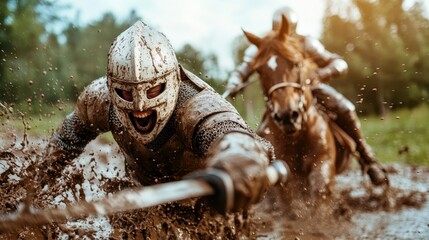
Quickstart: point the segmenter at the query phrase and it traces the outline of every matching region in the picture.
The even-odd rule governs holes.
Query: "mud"
[[[298,197],[288,204],[284,203],[283,189],[279,187],[270,190],[263,201],[246,213],[229,214],[225,216],[216,214],[208,208],[203,200],[197,199],[162,205],[147,209],[124,212],[105,217],[94,217],[33,227],[28,227],[11,232],[1,234],[0,239],[164,239],[429,239],[429,205],[427,199],[429,191],[429,168],[420,166],[393,165],[387,166],[391,183],[389,188],[373,187],[366,175],[362,175],[359,169],[353,168],[337,177],[333,196],[321,205],[311,203],[310,199]],[[42,151],[47,141],[40,139],[4,131],[0,145],[0,214],[5,215],[30,206],[41,209],[48,207],[62,207],[82,199],[88,201],[100,199],[113,192],[133,186],[124,173],[123,158],[116,144],[105,142],[98,139],[89,144],[83,154],[64,170],[61,179],[53,179],[49,187],[38,192],[32,188],[31,180],[34,176],[33,163],[42,160]]]

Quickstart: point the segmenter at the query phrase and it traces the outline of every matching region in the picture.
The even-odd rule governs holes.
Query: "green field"
[[[410,110],[401,110],[389,113],[385,118],[376,117],[362,118],[362,125],[364,133],[366,134],[367,140],[373,148],[377,156],[381,162],[396,162],[423,165],[429,165],[429,149],[426,145],[429,141],[429,128],[427,124],[429,119],[429,106],[425,105],[421,105],[420,107]]]
[[[368,117],[361,117],[362,126],[368,142],[372,146],[375,153],[380,162],[386,163],[390,163],[394,162],[421,165],[429,165],[429,149],[426,145],[429,141],[429,128],[427,125],[429,118],[429,105],[422,105],[414,109],[407,109],[390,112],[386,117],[382,118],[374,116]],[[16,113],[19,111],[14,112],[11,117],[2,116],[2,135],[14,132],[22,132],[25,122],[27,126],[27,132],[30,137],[43,137],[47,138],[67,114],[73,109],[72,105],[63,108],[67,110],[59,110],[55,108],[48,114],[20,117],[23,115]],[[255,129],[259,116],[249,120],[249,125]],[[108,134],[101,136],[107,140],[113,139]]]

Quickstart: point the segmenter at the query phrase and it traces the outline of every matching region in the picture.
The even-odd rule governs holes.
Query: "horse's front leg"
[[[308,177],[310,188],[310,193],[313,200],[326,200],[331,194],[331,187],[333,183],[335,175],[335,159],[331,157],[327,156],[319,159],[313,162],[312,169]]]

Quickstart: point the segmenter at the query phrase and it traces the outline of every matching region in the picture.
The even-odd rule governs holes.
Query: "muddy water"
[[[429,205],[427,199],[429,191],[429,168],[398,165],[389,165],[388,168],[391,184],[390,188],[374,188],[366,177],[357,169],[353,169],[337,177],[333,197],[322,207],[312,207],[308,200],[299,198],[286,205],[282,199],[283,191],[280,187],[270,190],[263,201],[246,214],[230,214],[226,216],[217,215],[206,208],[204,202],[196,199],[142,210],[119,213],[109,217],[91,217],[79,220],[51,224],[39,227],[28,227],[14,232],[1,234],[0,239],[65,239],[76,238],[99,239],[237,239],[429,239]],[[65,206],[80,199],[89,201],[103,198],[110,193],[132,185],[124,173],[123,159],[116,145],[97,140],[88,145],[85,152],[73,164],[64,170],[62,179],[55,179],[49,189],[45,189],[40,192],[31,192],[31,167],[34,162],[41,160],[41,154],[46,142],[40,139],[29,139],[9,133],[4,136],[0,143],[0,180],[1,188],[0,213],[4,214],[16,211],[25,201],[39,208]]]
[[[262,227],[258,239],[429,239],[429,205],[427,198],[429,191],[429,168],[398,165],[391,165],[387,167],[390,178],[390,188],[372,187],[366,176],[362,175],[358,170],[351,170],[344,174],[337,176],[334,196],[327,209],[308,209],[308,204],[299,201],[291,206],[281,206],[277,193],[275,200],[265,200],[256,213]],[[273,208],[273,202],[279,206]],[[291,212],[299,212],[292,215]]]

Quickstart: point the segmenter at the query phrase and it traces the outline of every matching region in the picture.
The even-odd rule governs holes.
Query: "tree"
[[[0,96],[0,101],[11,103],[23,103],[33,108],[40,98],[40,92],[43,92],[48,72],[52,69],[52,58],[48,57],[46,43],[56,41],[56,37],[50,34],[46,29],[46,23],[43,21],[54,21],[56,18],[50,12],[57,7],[53,1],[45,0],[21,0],[17,1],[9,0],[1,2],[0,18],[2,27],[5,31],[0,34],[2,61],[0,65],[0,86],[3,90]],[[48,49],[55,52],[54,47],[59,47],[56,44]],[[50,9],[50,11],[44,11],[41,9]]]
[[[205,55],[191,45],[186,43],[183,47],[176,52],[177,57],[179,62],[183,67],[192,72],[201,78],[214,88],[214,89],[219,92],[224,89],[221,84],[220,80],[216,79],[219,71],[218,62],[217,56],[213,54]]]
[[[384,114],[387,109],[402,106],[412,106],[416,104],[416,96],[420,97],[424,95],[425,90],[415,92],[416,78],[416,65],[424,58],[422,46],[427,46],[427,41],[423,34],[428,31],[419,26],[416,16],[422,21],[423,15],[417,11],[413,13],[403,9],[403,0],[353,0],[350,6],[346,6],[338,2],[330,1],[325,15],[322,41],[328,49],[344,56],[349,65],[350,71],[342,85],[338,80],[333,84],[344,91],[348,97],[358,103],[365,103],[358,106],[367,113],[374,112]],[[342,11],[334,11],[334,5],[342,10],[348,14],[341,15]]]

